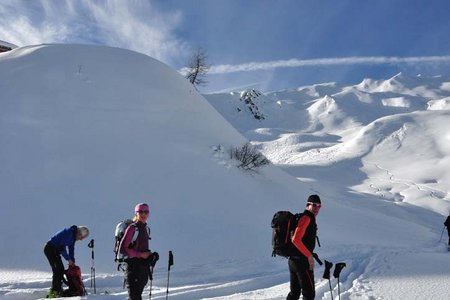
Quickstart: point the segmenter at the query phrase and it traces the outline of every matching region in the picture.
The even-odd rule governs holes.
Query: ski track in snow
[[[428,291],[412,287],[422,281],[426,281],[432,276],[437,289],[444,289],[450,278],[445,265],[437,270],[431,270],[427,265],[427,258],[435,260],[448,254],[442,246],[415,248],[411,249],[404,247],[394,248],[370,247],[359,245],[347,245],[334,250],[335,254],[322,258],[336,263],[341,261],[346,263],[346,267],[341,272],[339,289],[342,300],[357,300],[394,299],[398,293],[398,289],[402,289],[406,299],[425,299]],[[275,299],[280,300],[285,298],[289,290],[289,283],[283,280],[287,275],[287,261],[284,261],[286,267],[284,271],[276,274],[270,274],[234,281],[181,286],[170,286],[169,299],[208,299],[212,300]],[[51,281],[50,273],[36,272],[33,277],[33,272],[28,273],[24,271],[17,272],[0,270],[0,299],[12,300],[44,299]],[[84,274],[84,283],[90,295],[82,297],[75,297],[71,299],[122,299],[126,298],[126,292],[121,286],[123,278],[121,274],[112,275],[104,274],[96,275],[97,294],[93,295],[89,275]],[[316,299],[331,299],[329,283],[327,279],[321,279],[324,268],[316,265],[315,275],[316,287]],[[166,297],[166,289],[164,280],[165,274],[154,274],[160,277],[153,282],[152,299],[162,299]],[[408,291],[405,287],[397,286],[390,277],[397,272],[410,278],[406,282],[406,286],[411,286],[412,291]],[[331,271],[331,285],[334,298],[338,298],[338,282]],[[411,273],[403,274],[405,260],[411,263]],[[423,265],[424,274],[417,273],[417,264]],[[143,294],[147,298],[149,291],[148,284]],[[407,294],[414,298],[406,298]],[[205,266],[206,273],[209,267]],[[274,285],[274,282],[282,282]],[[436,296],[441,292],[437,291]]]
[[[421,183],[417,183],[409,180],[397,178],[391,171],[382,167],[376,163],[370,163],[387,175],[384,177],[369,177],[369,187],[374,190],[375,194],[379,195],[380,198],[385,199],[390,199],[386,195],[386,193],[393,195],[391,198],[395,198],[395,195],[391,193],[387,190],[379,187],[377,185],[374,181],[387,182],[391,184],[402,185],[409,187],[407,188],[413,187],[420,191],[428,193],[431,198],[441,199],[445,199],[447,195],[447,192],[437,189],[431,187]]]

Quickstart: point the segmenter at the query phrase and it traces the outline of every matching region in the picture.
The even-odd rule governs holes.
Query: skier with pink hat
[[[149,216],[149,206],[145,203],[140,203],[135,206],[133,222],[125,231],[124,235],[119,247],[120,253],[124,256],[127,267],[125,273],[129,298],[131,300],[138,300],[142,299],[142,293],[151,275],[149,265],[152,258],[152,253],[149,248],[150,230],[147,225],[147,223]]]

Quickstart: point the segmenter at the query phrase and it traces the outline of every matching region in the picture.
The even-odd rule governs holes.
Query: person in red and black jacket
[[[291,256],[288,261],[290,276],[290,291],[286,299],[289,300],[296,300],[300,298],[300,294],[302,294],[304,300],[311,300],[315,298],[314,267],[314,261],[313,252],[315,247],[317,232],[316,216],[317,216],[321,207],[321,198],[317,195],[309,195],[305,211],[299,219],[297,227],[292,237],[292,242],[295,246],[297,253]]]

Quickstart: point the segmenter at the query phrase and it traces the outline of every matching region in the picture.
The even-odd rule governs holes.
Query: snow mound
[[[447,97],[442,99],[436,100],[432,100],[428,102],[428,110],[450,110],[450,97]]]
[[[161,253],[163,260],[168,250],[173,250],[179,266],[226,259],[262,255],[267,247],[266,224],[275,210],[282,206],[291,206],[296,198],[306,198],[308,192],[294,179],[271,165],[251,175],[236,168],[225,152],[230,148],[243,145],[246,141],[190,84],[175,71],[150,57],[123,49],[74,45],[40,45],[16,49],[0,56],[0,88],[2,92],[0,119],[0,160],[2,167],[0,173],[0,220],[12,226],[2,226],[0,234],[6,242],[0,245],[0,263],[1,267],[49,269],[41,250],[46,241],[59,229],[75,224],[85,224],[91,228],[91,238],[96,239],[97,263],[101,270],[115,271],[112,249],[115,225],[122,219],[132,217],[134,205],[140,202],[149,202],[151,210],[150,223],[152,231],[151,249]],[[88,265],[90,253],[84,242],[78,242],[76,258]],[[248,214],[252,211],[252,221],[248,223]],[[218,145],[222,152],[217,154]]]

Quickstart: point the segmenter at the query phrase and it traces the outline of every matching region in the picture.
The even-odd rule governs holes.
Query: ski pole
[[[337,263],[335,266],[335,270],[334,271],[333,276],[338,279],[338,294],[339,300],[340,300],[340,274],[343,268],[346,267],[346,264],[342,262],[341,263]]]
[[[94,294],[96,294],[96,288],[95,275],[95,271],[94,254],[94,239],[91,239],[91,240],[88,245],[88,246],[91,250],[91,256],[92,260],[91,269],[91,289],[93,286],[94,290]]]
[[[323,276],[324,279],[328,279],[329,283],[329,286],[331,295],[331,299],[333,300],[334,298],[333,296],[331,283],[330,276],[330,271],[333,265],[334,264],[326,260],[325,261],[325,268]]]
[[[150,267],[150,274],[149,272],[150,284],[149,299],[150,300],[151,300],[152,293],[152,289],[153,273],[153,267]]]
[[[159,259],[159,255],[158,252],[153,252],[151,257],[150,264],[150,274],[149,272],[150,283],[149,300],[151,300],[152,292],[152,288],[153,274],[154,268],[156,264],[156,263]]]
[[[446,225],[445,227],[445,224],[442,230],[440,238],[438,242],[439,244],[441,242]]]
[[[166,296],[166,300],[168,299],[169,291],[169,286],[170,272],[171,266],[174,264],[173,255],[172,251],[169,251],[168,269],[167,283]]]

